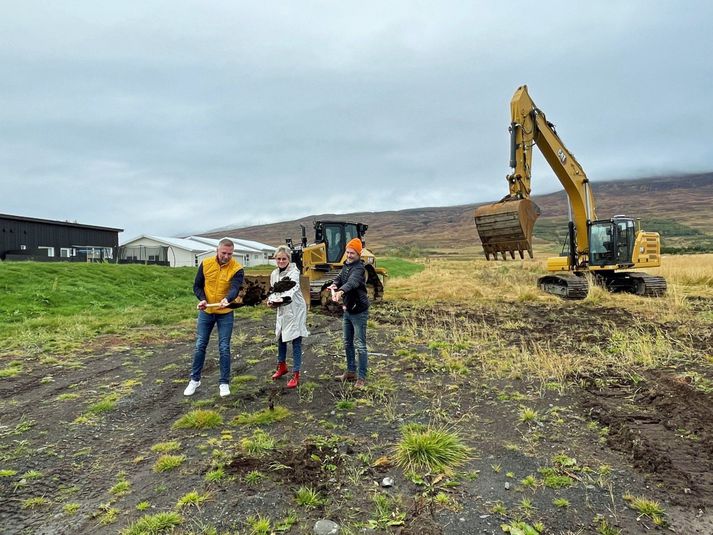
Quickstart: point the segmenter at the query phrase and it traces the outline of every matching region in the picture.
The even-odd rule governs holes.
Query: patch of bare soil
[[[609,446],[626,454],[634,466],[647,475],[647,479],[657,487],[666,490],[667,499],[673,504],[688,509],[701,520],[696,533],[713,533],[713,521],[707,512],[713,505],[713,397],[710,392],[697,389],[693,379],[701,372],[691,375],[689,366],[688,371],[656,370],[642,373],[643,379],[632,382],[615,382],[603,388],[590,387],[586,392],[584,406],[589,409],[592,416],[609,429],[607,440]],[[693,525],[686,521],[687,528]]]
[[[329,518],[358,532],[366,527],[376,533],[435,534],[502,534],[501,525],[519,520],[545,524],[545,534],[604,533],[604,525],[626,535],[657,529],[651,520],[626,507],[621,497],[628,492],[661,501],[671,530],[681,533],[710,533],[713,484],[710,397],[670,370],[642,374],[644,383],[607,382],[607,387],[559,390],[520,380],[491,380],[472,367],[461,373],[439,368],[440,350],[428,340],[413,340],[403,335],[414,322],[434,322],[445,314],[455,316],[460,326],[496,332],[506,344],[519,347],[525,340],[546,339],[553,344],[604,344],[605,322],[634,326],[641,320],[617,309],[521,304],[465,309],[437,304],[427,310],[384,304],[372,308],[369,332],[370,375],[366,390],[360,391],[331,379],[344,368],[340,318],[310,313],[311,336],[306,339],[302,383],[298,390],[284,389],[285,381],[269,381],[274,368],[273,317],[236,319],[234,375],[243,378],[227,399],[218,398],[215,340],[211,344],[201,387],[192,398],[183,397],[192,355],[191,341],[173,341],[147,346],[109,337],[79,359],[81,366],[43,365],[37,358],[23,361],[23,374],[0,380],[0,531],[11,533],[65,534],[118,533],[146,514],[175,510],[182,518],[179,533],[250,532],[249,517],[269,518],[274,531],[309,534],[316,519]],[[425,473],[414,479],[394,464],[393,453],[405,422],[445,426],[457,432],[473,450],[473,457],[448,478]],[[211,409],[222,415],[223,425],[213,429],[174,429],[173,422],[194,409]],[[157,472],[155,444],[176,441],[183,463],[171,471]],[[279,407],[289,410],[287,418],[269,424],[244,426],[233,423],[236,416]],[[259,428],[275,440],[275,449],[257,454],[242,446]],[[300,486],[318,491],[321,500],[310,507],[298,504],[295,495]],[[179,499],[193,490],[208,498],[198,506],[177,506]],[[101,402],[117,393],[115,404],[101,410]],[[379,485],[387,475],[395,480],[391,488]],[[129,489],[116,490],[119,481],[128,481]],[[526,408],[536,413],[533,419],[522,417]],[[455,348],[470,363],[468,350]],[[284,522],[294,512],[298,523]],[[209,478],[218,468],[224,477]]]

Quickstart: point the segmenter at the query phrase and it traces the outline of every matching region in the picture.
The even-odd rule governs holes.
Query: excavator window
[[[622,265],[631,263],[635,233],[634,223],[632,219],[622,219],[596,221],[591,224],[589,229],[590,265],[601,266]]]

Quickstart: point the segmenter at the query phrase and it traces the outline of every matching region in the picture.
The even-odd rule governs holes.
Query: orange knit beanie
[[[362,251],[363,246],[361,240],[358,238],[354,238],[348,242],[346,246],[346,248],[351,248],[356,251],[360,256]]]

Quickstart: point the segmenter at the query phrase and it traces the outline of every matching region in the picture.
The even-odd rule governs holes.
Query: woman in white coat
[[[306,324],[307,306],[301,291],[299,282],[300,272],[296,265],[290,262],[292,251],[285,245],[277,247],[274,257],[276,261],[277,267],[271,274],[270,283],[273,292],[268,296],[267,305],[277,310],[275,332],[278,345],[277,369],[271,379],[276,380],[289,372],[286,364],[287,348],[287,343],[292,341],[293,363],[293,375],[287,384],[287,388],[295,388],[299,384],[302,354],[302,339],[309,335]]]

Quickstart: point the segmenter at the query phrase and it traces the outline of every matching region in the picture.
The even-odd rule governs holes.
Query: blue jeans
[[[230,380],[230,373],[231,361],[230,348],[231,338],[234,320],[234,315],[233,311],[225,314],[209,314],[201,310],[199,313],[197,321],[197,335],[191,375],[191,379],[195,381],[200,381],[202,371],[204,364],[205,356],[211,333],[217,323],[219,337],[220,373],[219,384],[229,384]]]
[[[355,352],[358,357],[358,378],[365,379],[367,374],[368,360],[366,340],[366,332],[368,316],[368,309],[360,313],[354,314],[345,311],[343,315],[343,334],[347,365],[347,370],[352,373],[357,372],[357,366],[355,358]]]
[[[299,372],[301,367],[302,349],[301,343],[302,341],[302,337],[298,337],[292,340],[293,366],[293,372]],[[278,363],[282,363],[286,362],[287,352],[287,342],[283,342],[280,338],[278,341]]]

